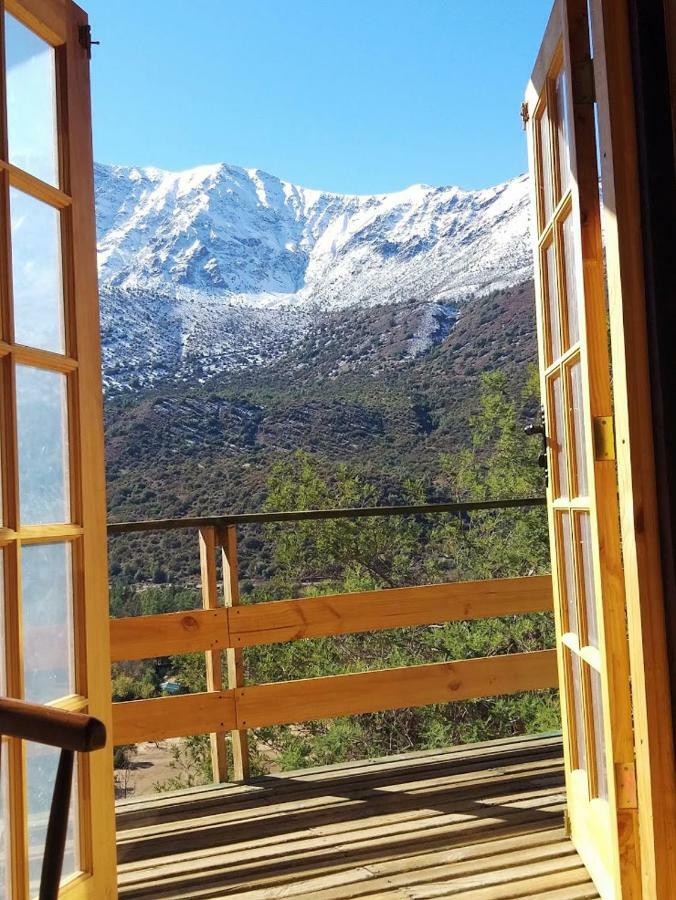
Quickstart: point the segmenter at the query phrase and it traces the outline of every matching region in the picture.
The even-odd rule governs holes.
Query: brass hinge
[[[520,116],[522,120],[523,129],[525,132],[529,119],[529,111],[528,104],[525,100],[521,105],[520,110]]]
[[[618,808],[625,809],[637,809],[637,801],[636,768],[634,762],[628,763],[616,763],[615,767],[616,783],[617,804]]]
[[[566,837],[571,837],[571,824],[570,815],[567,808],[563,812],[563,822],[564,832]]]
[[[614,422],[613,416],[602,416],[593,418],[593,432],[595,461],[615,460]]]

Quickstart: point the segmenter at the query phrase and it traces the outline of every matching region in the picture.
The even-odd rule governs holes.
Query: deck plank
[[[383,898],[412,900],[459,895],[468,900],[491,900],[541,896],[557,900],[589,900],[599,897],[561,827],[564,798],[560,737],[505,739],[493,742],[269,776],[246,785],[209,787],[123,803],[118,806],[119,889],[122,900],[205,900],[223,897],[262,900],[282,898],[329,900]]]

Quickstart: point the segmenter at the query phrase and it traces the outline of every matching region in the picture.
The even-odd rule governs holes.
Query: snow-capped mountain
[[[448,316],[462,315],[462,304],[496,289],[510,287],[530,279],[532,268],[528,234],[528,193],[526,176],[480,192],[418,184],[397,193],[367,196],[341,195],[302,188],[263,172],[221,164],[180,172],[96,165],[96,192],[105,374],[110,385],[174,375],[193,375],[276,360],[316,319],[331,310],[388,303],[430,304]],[[426,337],[420,334],[416,347],[424,349]]]

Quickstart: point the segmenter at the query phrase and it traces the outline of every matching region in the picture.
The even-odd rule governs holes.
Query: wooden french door
[[[533,208],[532,227],[534,248],[540,371],[548,450],[548,498],[567,785],[567,815],[570,835],[604,899],[640,897],[639,857],[630,683],[618,507],[600,209],[593,76],[586,0],[556,0],[527,91],[524,112],[528,136]]]
[[[34,702],[90,712],[110,726],[107,580],[100,360],[86,16],[71,0],[6,0],[0,3],[0,485],[2,494],[0,542],[2,577],[0,693]],[[21,900],[36,895],[58,751],[3,738],[2,761],[0,855],[0,897]],[[63,896],[106,898],[115,896],[115,851],[111,753],[105,749],[78,760],[63,878]]]

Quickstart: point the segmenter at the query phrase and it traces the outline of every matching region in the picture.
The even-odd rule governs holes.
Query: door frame
[[[80,36],[89,24],[86,13],[70,0],[0,0],[0,15],[8,11],[55,48],[59,76],[57,86],[58,128],[61,148],[62,190],[70,196],[66,241],[70,253],[64,258],[70,319],[76,343],[67,350],[77,355],[72,390],[68,405],[78,477],[74,477],[81,548],[72,561],[80,614],[84,615],[85,625],[75,646],[80,668],[86,672],[87,712],[105,723],[108,735],[112,735],[106,511],[102,387],[91,120],[89,53]],[[86,762],[85,808],[79,825],[87,870],[67,881],[59,894],[68,899],[114,900],[117,895],[116,856],[112,751],[110,738],[105,748],[90,754]],[[13,886],[17,899],[28,896],[25,802],[18,774],[24,771],[23,755],[15,749],[10,758],[14,788],[10,793],[10,818],[18,816],[25,826],[23,835],[14,828],[11,849]],[[0,170],[0,212],[6,217],[11,165]],[[19,589],[17,572],[11,565],[6,573],[6,591],[16,601]],[[10,635],[15,671],[21,652],[19,633]],[[4,62],[1,58],[0,89],[4,94]],[[3,404],[14,402],[9,393],[4,393]],[[8,626],[14,628],[10,601]],[[5,260],[8,248],[2,243],[0,253]],[[17,685],[8,684],[9,690],[17,691]],[[3,459],[3,474],[8,471]]]
[[[595,83],[598,108],[603,190],[602,215],[605,236],[620,512],[634,717],[636,770],[643,892],[646,899],[670,896],[676,881],[676,778],[666,626],[654,436],[653,403],[659,400],[650,379],[651,347],[649,338],[643,246],[646,224],[642,219],[638,128],[633,95],[640,75],[632,65],[631,12],[629,0],[591,0]]]

